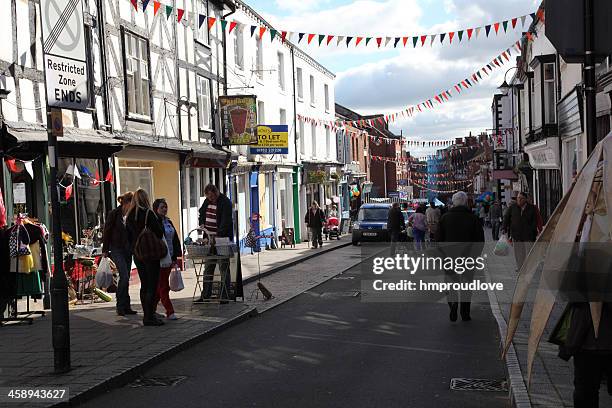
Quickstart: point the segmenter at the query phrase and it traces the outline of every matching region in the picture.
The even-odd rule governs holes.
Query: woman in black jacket
[[[168,256],[160,261],[161,268],[155,305],[155,311],[160,300],[166,311],[166,317],[170,320],[175,320],[178,318],[175,313],[169,294],[170,290],[169,279],[170,274],[173,268],[177,266],[177,258],[182,256],[181,243],[176,229],[171,221],[167,216],[168,209],[168,205],[165,199],[156,199],[153,204],[153,210],[161,220],[164,231],[164,238],[168,247]]]
[[[134,193],[133,204],[127,216],[127,224],[130,237],[130,247],[133,253],[136,242],[141,233],[145,229],[145,225],[151,231],[161,240],[164,236],[162,224],[156,214],[151,208],[148,194],[144,189],[139,189]],[[134,259],[138,272],[141,283],[140,296],[144,316],[143,323],[146,326],[158,326],[163,325],[163,321],[155,317],[155,303],[160,271],[160,260],[140,259],[135,255]]]
[[[104,226],[103,239],[103,256],[110,256],[117,268],[119,273],[119,280],[117,285],[116,298],[116,311],[119,316],[124,316],[127,314],[136,314],[136,311],[132,310],[129,294],[129,282],[132,260],[132,253],[130,248],[128,232],[126,226],[127,213],[131,207],[133,196],[133,192],[126,192],[117,199],[120,205],[109,213]]]

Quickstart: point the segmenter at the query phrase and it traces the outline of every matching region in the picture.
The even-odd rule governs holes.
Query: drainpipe
[[[290,46],[291,56],[292,75],[293,89],[293,100],[294,116],[293,120],[294,124],[294,141],[295,165],[293,168],[292,182],[293,192],[293,204],[294,212],[293,216],[294,236],[297,244],[301,242],[300,228],[301,218],[299,194],[299,166],[298,161],[297,122],[297,99],[295,71],[296,70],[295,63],[294,47]],[[305,135],[300,135],[301,139]]]

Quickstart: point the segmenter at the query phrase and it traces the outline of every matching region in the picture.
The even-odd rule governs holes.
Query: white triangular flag
[[[432,35],[430,36],[431,38],[430,46],[434,47],[433,46],[433,44],[437,36],[437,34]]]
[[[387,47],[387,46],[391,40],[393,38],[389,37],[386,37],[384,46]]]
[[[342,42],[344,41],[345,37],[346,36],[338,36],[337,39],[337,45],[338,47],[341,43]]]
[[[31,161],[27,161],[29,162],[24,162],[24,165],[26,170],[30,175],[33,180],[34,177],[33,166]]]
[[[527,16],[525,15],[521,17],[522,26],[524,29],[525,25],[526,19]]]
[[[478,37],[481,31],[481,27],[477,27],[475,30],[475,38],[479,38]]]
[[[78,166],[74,166],[73,171],[71,174],[73,174],[74,178],[82,179],[79,171]]]

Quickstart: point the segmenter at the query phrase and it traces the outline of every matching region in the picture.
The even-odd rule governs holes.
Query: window
[[[313,158],[316,157],[317,153],[316,132],[316,126],[315,124],[311,124],[311,136],[312,156]]]
[[[315,83],[314,78],[311,74],[310,77],[310,101],[312,105],[315,105],[316,100],[315,99]]]
[[[125,70],[126,76],[127,111],[133,115],[145,117],[150,117],[150,94],[148,41],[124,30]]]
[[[325,110],[327,112],[329,112],[330,107],[329,94],[329,88],[328,84],[325,84],[324,87],[324,92]]]
[[[545,99],[544,103],[545,115],[545,124],[555,123],[556,119],[556,113],[555,76],[555,63],[544,63],[544,95]]]
[[[285,109],[280,109],[279,114],[279,123],[282,125],[286,125],[287,123],[287,113]]]
[[[329,128],[326,128],[326,157],[329,158],[330,158],[331,152],[331,133]]]
[[[257,110],[258,124],[263,125],[261,124],[265,124],[265,106],[263,101],[258,101],[257,106]]]
[[[235,28],[234,43],[234,61],[236,67],[242,70],[244,67],[244,49],[243,32],[242,28]]]
[[[277,66],[278,74],[278,82],[280,89],[284,91],[285,89],[285,72],[284,55],[282,52],[278,52],[277,57],[278,55],[278,68]]]
[[[261,38],[257,38],[256,41],[256,74],[259,80],[263,80],[263,75],[264,71],[263,64],[263,51],[262,42]]]
[[[302,68],[297,67],[296,72],[297,90],[297,94],[298,100],[302,101],[303,99],[303,73]]]
[[[207,21],[204,21],[197,31],[197,40],[204,44],[209,45],[209,35]],[[198,0],[195,2],[195,6],[197,14],[195,15],[201,15],[205,16],[208,15],[206,4],[208,2],[205,0]]]
[[[210,84],[210,79],[197,75],[197,89],[198,107],[199,129],[210,129],[212,128],[211,124],[212,120],[211,107]]]
[[[304,121],[300,120],[299,123],[299,131],[300,147],[300,151],[302,155],[305,155],[305,130]]]

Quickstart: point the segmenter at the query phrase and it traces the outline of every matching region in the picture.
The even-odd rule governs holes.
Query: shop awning
[[[208,143],[185,143],[184,145],[191,149],[185,161],[185,165],[190,167],[209,168],[225,168],[229,167],[233,151],[220,147],[214,146]]]
[[[115,132],[116,137],[120,140],[127,142],[130,146],[148,148],[158,150],[164,150],[186,155],[190,153],[192,149],[188,146],[182,143],[176,138],[170,138],[159,135],[156,136],[148,133],[130,132],[121,131],[123,132]]]
[[[64,128],[64,135],[58,138],[58,151],[60,156],[65,157],[98,158],[108,157],[117,152],[121,151],[125,147],[126,143],[114,137],[111,133],[99,130],[78,128]],[[41,151],[42,152],[46,151],[48,138],[46,127],[39,124],[33,124],[22,122],[5,122],[6,126],[5,141],[5,148],[10,148],[12,152],[18,153],[23,152]]]

